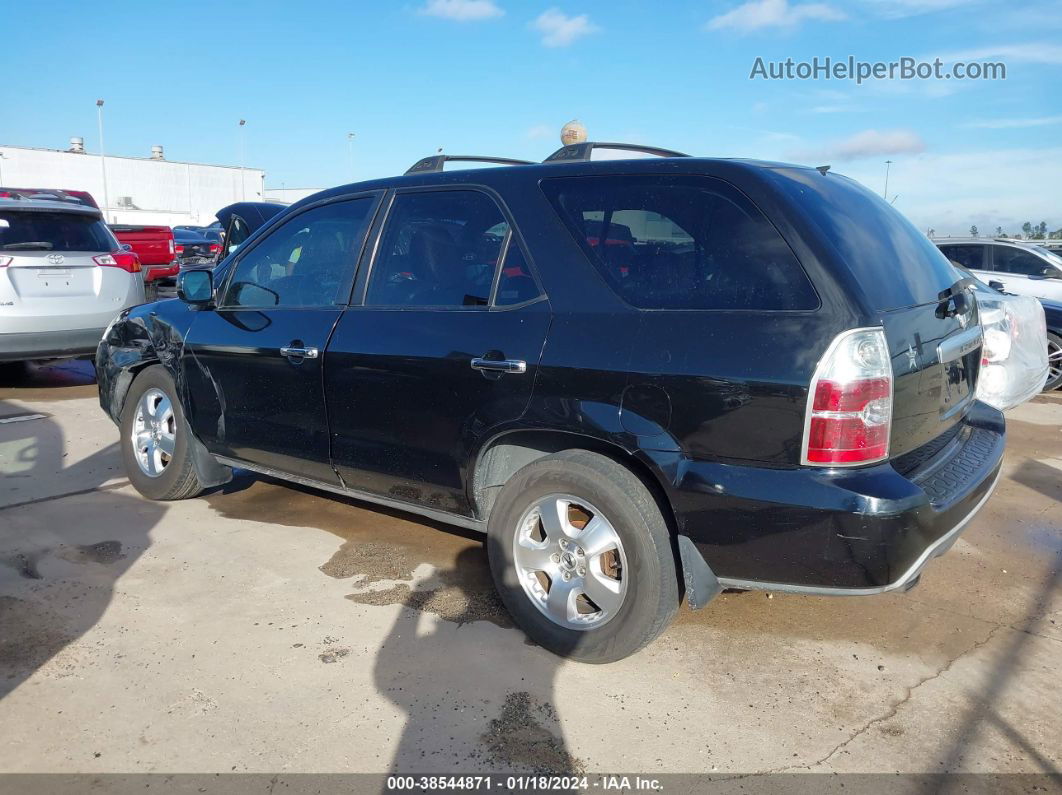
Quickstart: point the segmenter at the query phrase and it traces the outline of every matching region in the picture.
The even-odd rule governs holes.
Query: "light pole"
[[[241,200],[246,200],[244,173],[245,149],[245,137],[244,128],[246,123],[246,119],[240,119],[238,132],[239,136],[240,177],[241,187]]]
[[[353,141],[355,137],[355,132],[347,132],[348,148],[348,161],[352,182],[354,179],[354,168],[353,145]]]
[[[4,153],[0,152],[0,186],[4,185],[3,184],[2,171],[2,161],[8,157]]]
[[[105,223],[107,219],[107,213],[109,206],[109,200],[107,176],[105,157],[103,122],[102,110],[104,105],[104,99],[97,99],[96,103],[98,114],[98,122],[99,140],[103,186],[103,193],[104,207],[103,212]]]
[[[886,167],[885,185],[884,192],[884,198],[888,201],[888,187],[890,168],[893,161],[892,160],[885,161]]]

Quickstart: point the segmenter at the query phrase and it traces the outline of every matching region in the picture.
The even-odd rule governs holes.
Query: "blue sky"
[[[322,187],[399,172],[440,146],[450,153],[487,153],[541,160],[557,146],[560,125],[579,117],[596,140],[634,140],[712,156],[737,156],[826,164],[882,190],[887,159],[893,160],[888,197],[921,227],[957,234],[976,222],[983,231],[1014,230],[1025,220],[1062,228],[1062,101],[1062,0],[1009,3],[969,0],[754,0],[523,2],[512,0],[415,0],[392,2],[106,2],[91,4],[6,0],[0,12],[4,29],[25,42],[0,87],[0,144],[65,148],[70,135],[83,136],[90,151],[97,151],[95,99],[105,97],[107,153],[147,156],[152,144],[164,144],[168,159],[232,164],[238,162],[238,119],[246,119],[246,164],[266,169],[268,187]],[[1008,73],[1004,81],[775,81],[748,79],[755,59],[849,57],[870,62],[910,58],[1004,62]],[[348,154],[349,131],[355,132],[353,169]]]

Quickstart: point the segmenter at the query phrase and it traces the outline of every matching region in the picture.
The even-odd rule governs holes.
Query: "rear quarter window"
[[[817,295],[795,256],[773,225],[745,196],[725,182],[711,177],[652,175],[611,175],[547,179],[541,184],[545,194],[602,277],[623,300],[637,308],[664,310],[810,310],[819,307]]]
[[[100,219],[90,215],[59,212],[14,211],[0,212],[0,250],[42,250],[62,252],[107,252],[117,248],[116,240]]]
[[[765,175],[790,201],[797,209],[808,216],[821,234],[830,242],[863,287],[867,298],[881,311],[918,305],[937,301],[940,293],[953,285],[956,280],[954,270],[943,253],[895,208],[854,180],[834,173],[821,174],[815,169],[782,168],[764,170]]]

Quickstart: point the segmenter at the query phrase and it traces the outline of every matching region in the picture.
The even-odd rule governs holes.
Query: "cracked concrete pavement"
[[[673,627],[646,651],[617,664],[596,668],[563,661],[530,644],[512,626],[491,589],[482,544],[473,534],[319,493],[242,475],[221,491],[193,501],[163,504],[142,500],[123,479],[115,429],[97,408],[89,370],[79,362],[0,379],[0,417],[42,413],[40,418],[0,425],[0,726],[0,772],[124,772],[636,771],[747,774],[769,771],[876,772],[1042,772],[1062,767],[1062,715],[1057,694],[1062,644],[1062,393],[1042,397],[1012,412],[1005,472],[996,494],[948,554],[932,563],[911,593],[854,599],[727,593],[699,613],[683,610]]]

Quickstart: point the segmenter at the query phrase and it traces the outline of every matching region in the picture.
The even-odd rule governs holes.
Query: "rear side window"
[[[117,248],[117,242],[102,221],[95,216],[58,212],[13,211],[0,213],[0,250],[12,251],[109,252]]]
[[[766,217],[739,192],[719,179],[692,176],[625,176],[621,175],[548,179],[542,183],[546,195],[606,281],[628,304],[645,309],[706,310],[806,310],[818,307],[818,300],[810,281],[789,247]]]
[[[939,248],[948,259],[968,269],[975,270],[986,270],[985,257],[986,247],[981,245],[946,245]]]

